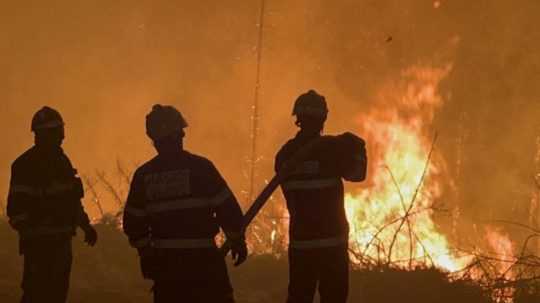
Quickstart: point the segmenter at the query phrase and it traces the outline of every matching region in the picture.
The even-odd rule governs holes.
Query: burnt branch
[[[126,184],[128,187],[131,183],[131,181],[133,174],[133,172],[127,170],[123,164],[119,159],[117,159],[116,164],[117,172],[121,179],[122,183]]]
[[[100,198],[96,190],[95,186],[97,182],[90,177],[85,175],[81,177],[85,185],[85,192],[89,192],[92,196],[91,199],[96,205],[100,214],[101,218],[103,218],[105,214],[105,213],[101,204]]]
[[[99,181],[103,184],[105,188],[112,196],[119,207],[119,210],[123,208],[124,199],[123,199],[121,194],[117,189],[110,181],[106,175],[106,173],[102,171],[96,171],[96,175]]]

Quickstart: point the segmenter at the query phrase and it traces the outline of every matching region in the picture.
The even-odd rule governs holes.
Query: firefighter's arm
[[[8,215],[10,225],[16,230],[20,232],[27,228],[30,217],[30,211],[29,207],[32,199],[39,195],[39,191],[36,187],[32,186],[25,175],[24,170],[15,164],[12,166],[10,184],[7,202],[7,217]]]
[[[237,200],[225,181],[214,166],[212,164],[209,169],[209,174],[210,180],[209,184],[213,184],[212,189],[213,194],[210,199],[215,211],[217,221],[223,230],[228,240],[231,244],[231,249],[233,258],[235,261],[235,266],[242,264],[246,259],[248,254],[243,227],[243,216],[242,211]]]
[[[224,183],[220,190],[216,192],[211,198],[213,204],[215,205],[214,208],[218,222],[228,237],[233,236],[239,236],[242,232],[243,224],[243,218],[242,211],[234,195],[227,185]]]
[[[90,225],[90,220],[86,212],[85,211],[83,206],[81,200],[77,200],[77,221],[78,225],[85,233],[90,232],[91,232],[93,228],[91,224]]]
[[[76,202],[76,207],[77,225],[83,229],[83,230],[90,225],[90,221],[88,216],[84,209],[82,202],[83,197],[84,199],[84,188],[81,179],[77,175],[75,169],[74,171],[75,175],[73,180],[73,197]]]
[[[311,149],[313,145],[309,144],[308,148],[299,149],[301,150],[291,154],[291,152],[288,145],[283,146],[275,156],[274,166],[274,170],[276,175],[281,174],[287,175],[293,172],[295,168],[300,162],[304,161],[304,157],[310,154],[306,149]]]
[[[283,155],[282,149],[276,154],[274,164],[274,172],[277,174],[279,171],[283,163],[283,159],[282,153]]]
[[[340,168],[342,176],[345,180],[353,182],[360,182],[365,180],[367,175],[367,154],[365,145],[365,141],[361,138],[351,133],[347,132],[337,137],[338,156],[341,163]]]
[[[144,184],[142,175],[138,170],[134,175],[123,213],[123,229],[129,240],[131,246],[138,249],[139,253],[141,252],[150,245],[150,229],[148,217],[145,206]]]
[[[218,200],[225,198],[222,203],[215,208],[216,217],[226,236],[227,240],[231,245],[230,247],[235,266],[239,266],[246,261],[248,255],[248,251],[243,227],[243,218],[241,209],[236,199],[228,187],[224,191],[229,192],[228,197],[218,195]]]
[[[82,202],[83,197],[84,199],[84,190],[82,182],[80,178],[76,174],[76,170],[74,170],[75,174],[74,181],[74,197],[76,205],[76,215],[77,225],[84,231],[85,235],[85,241],[89,246],[93,246],[97,243],[98,237],[97,232],[90,222],[89,217],[85,211]]]
[[[84,187],[81,179],[78,174],[78,172],[73,166],[69,158],[65,155],[63,155],[63,160],[65,164],[71,171],[71,177],[70,192],[70,196],[74,201],[76,210],[75,217],[77,226],[81,228],[86,233],[92,229],[88,215],[85,211],[82,202],[83,197],[84,199]]]
[[[123,229],[128,238],[130,245],[137,249],[140,259],[140,265],[142,274],[145,279],[154,280],[157,268],[157,262],[154,250],[151,244],[149,218],[145,207],[146,201],[143,176],[140,170],[137,170],[133,176],[123,214]]]

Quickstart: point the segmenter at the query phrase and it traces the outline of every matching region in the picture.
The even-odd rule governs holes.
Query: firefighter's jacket
[[[63,236],[70,237],[75,234],[76,227],[89,225],[89,219],[83,208],[81,201],[84,194],[82,183],[70,161],[61,148],[49,149],[38,146],[34,146],[23,154],[12,164],[12,168],[7,210],[10,224],[18,231],[22,240],[39,237],[54,236]]]
[[[224,180],[211,162],[204,158],[190,153],[185,150],[175,155],[163,156],[159,155],[142,166],[135,172],[126,204],[123,220],[123,228],[129,239],[131,245],[136,248],[153,247],[157,249],[182,249],[215,247],[214,239],[218,232],[220,227],[228,234],[239,233],[242,228],[242,212],[236,199]]]
[[[285,180],[281,185],[287,204],[290,216],[290,248],[307,248],[330,247],[347,243],[349,229],[344,206],[344,187],[342,179],[355,182],[363,181],[366,175],[367,163],[366,151],[362,140],[349,133],[333,137],[324,144],[319,144],[311,148],[307,155],[300,163],[296,163],[294,173]],[[320,136],[305,136],[300,132],[296,137],[286,143],[277,154],[275,164],[276,173],[290,159],[313,140],[317,140]],[[363,143],[354,145],[355,140]]]

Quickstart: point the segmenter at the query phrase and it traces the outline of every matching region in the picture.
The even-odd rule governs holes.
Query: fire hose
[[[244,218],[242,234],[246,231],[247,227],[249,226],[280,184],[295,171],[300,164],[306,160],[306,159],[316,147],[333,141],[337,137],[333,136],[322,136],[312,141],[298,151],[288,160],[284,164],[277,173],[264,188],[254,201],[245,214]],[[221,249],[223,256],[226,256],[229,252],[231,248],[231,241],[226,240]]]

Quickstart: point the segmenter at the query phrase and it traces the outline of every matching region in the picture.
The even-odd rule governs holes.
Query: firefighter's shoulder
[[[35,147],[32,147],[23,153],[12,162],[12,171],[18,171],[25,170],[32,167],[36,162],[38,159]]]
[[[77,170],[75,169],[74,168],[70,158],[69,157],[62,149],[61,153],[58,154],[58,156],[63,164],[65,169],[68,170],[73,171],[74,174],[77,175]]]
[[[201,155],[195,154],[184,150],[184,154],[188,163],[189,163],[190,168],[194,169],[205,170],[215,170],[215,166],[213,162],[207,158]]]
[[[279,150],[276,155],[276,158],[280,158],[284,156],[287,157],[287,155],[291,154],[292,153],[296,150],[296,141],[293,137],[293,139],[288,140]]]
[[[214,165],[212,161],[203,156],[195,154],[186,151],[182,151],[182,159],[178,161],[184,162],[189,168],[194,169],[213,169]],[[139,166],[135,172],[135,175],[145,174],[146,173],[163,170],[163,163],[158,156],[157,156],[152,159]]]
[[[135,170],[134,175],[135,176],[140,176],[153,171],[156,170],[157,162],[158,157],[157,156],[147,161],[141,165]]]

